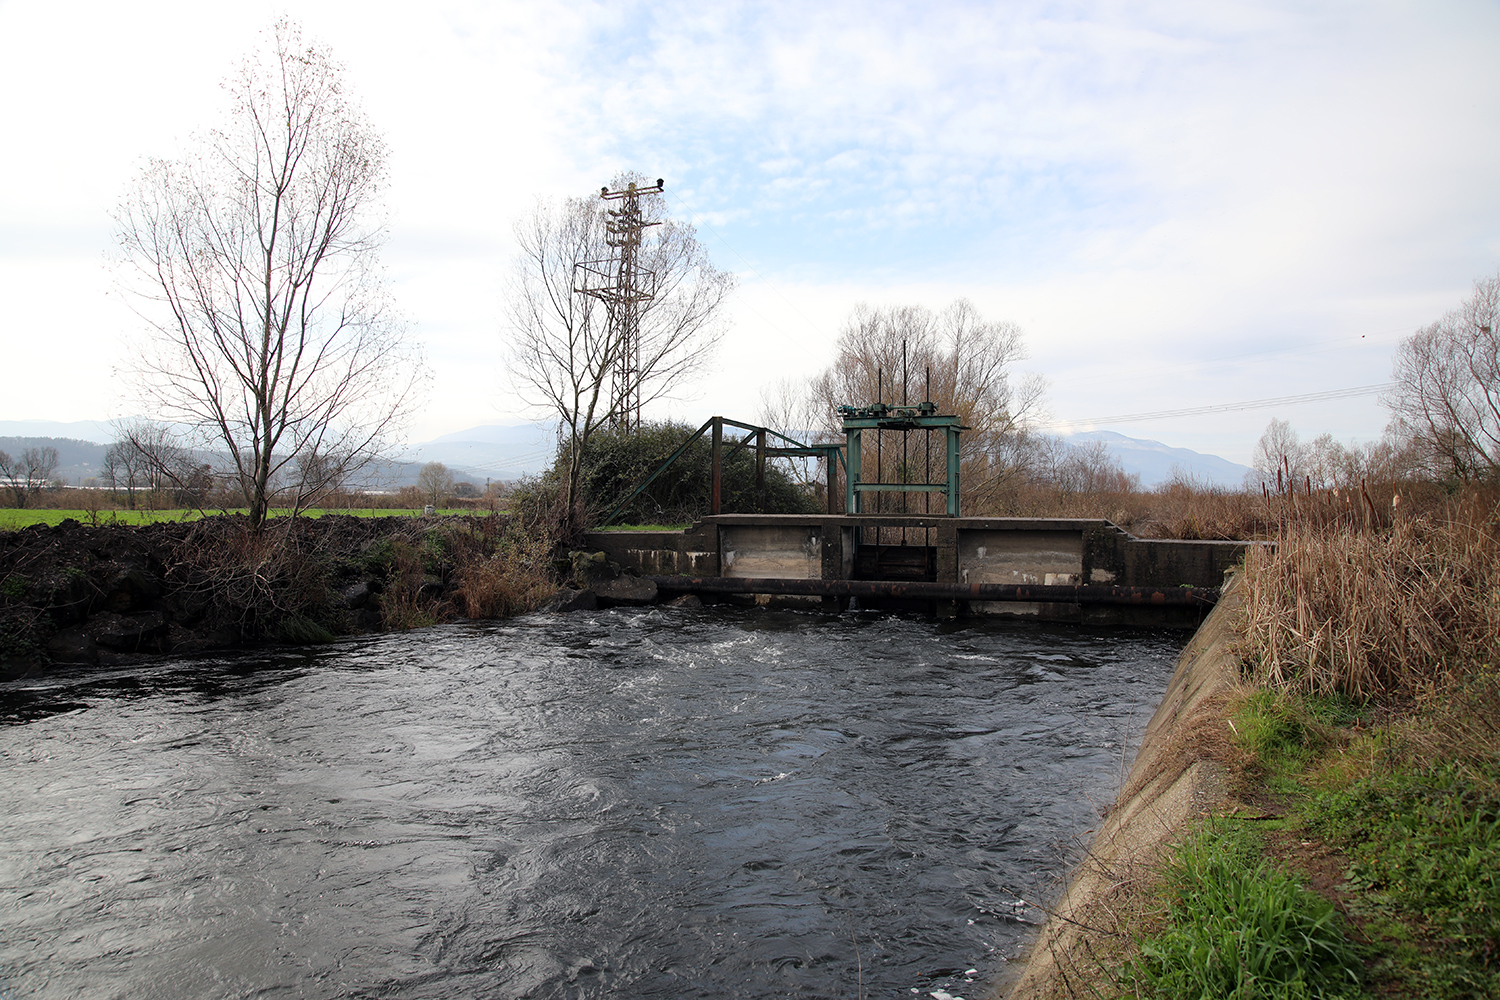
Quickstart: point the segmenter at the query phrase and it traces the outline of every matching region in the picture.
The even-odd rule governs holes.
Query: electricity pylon
[[[664,181],[659,178],[654,186],[642,187],[633,182],[617,192],[601,187],[601,200],[621,203],[619,208],[608,210],[609,219],[606,223],[606,243],[616,252],[607,260],[580,262],[575,268],[575,291],[600,299],[606,305],[610,347],[613,353],[611,407],[611,425],[630,433],[637,431],[641,424],[640,305],[654,298],[656,293],[655,271],[640,266],[638,258],[644,229],[661,223],[643,221],[639,201],[641,195],[655,194],[664,192]]]

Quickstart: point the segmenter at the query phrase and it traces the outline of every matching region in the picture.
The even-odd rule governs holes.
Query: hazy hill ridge
[[[554,426],[529,423],[512,425],[481,425],[439,436],[414,445],[394,462],[383,463],[378,478],[392,486],[413,482],[421,465],[434,460],[449,466],[457,479],[483,486],[486,481],[512,481],[542,472],[552,463],[558,441]],[[1168,481],[1176,472],[1192,476],[1200,482],[1227,488],[1239,488],[1250,468],[1213,455],[1108,431],[1089,431],[1065,436],[1074,445],[1101,441],[1129,473],[1139,474],[1143,487],[1150,488]],[[51,446],[59,449],[58,476],[74,484],[85,478],[97,476],[105,448],[115,435],[109,421],[36,421],[0,420],[0,448],[13,454],[26,447]]]

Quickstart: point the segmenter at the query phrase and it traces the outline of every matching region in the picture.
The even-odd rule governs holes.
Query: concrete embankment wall
[[[886,532],[885,549],[898,530],[909,534],[910,545],[933,545],[936,550],[936,580],[948,582],[1011,584],[1109,584],[1163,586],[1219,586],[1225,571],[1240,561],[1249,542],[1140,539],[1107,521],[1097,519],[836,515],[715,515],[683,531],[604,531],[588,533],[584,546],[638,573],[653,575],[849,579],[862,532],[868,548],[877,528]]]
[[[1038,936],[1020,979],[997,990],[997,995],[1023,1000],[1073,996],[1067,981],[1094,967],[1090,956],[1106,938],[1121,931],[1116,904],[1169,845],[1185,832],[1193,820],[1223,804],[1227,797],[1225,769],[1211,757],[1209,749],[1223,742],[1228,726],[1226,708],[1238,686],[1238,667],[1230,646],[1238,635],[1235,623],[1243,608],[1242,585],[1233,577],[1221,599],[1180,656],[1178,665],[1150,722],[1124,788],[1093,838],[1090,849]]]

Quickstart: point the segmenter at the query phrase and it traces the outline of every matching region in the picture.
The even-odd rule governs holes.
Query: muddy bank
[[[341,635],[426,624],[462,614],[514,611],[514,603],[537,599],[539,574],[519,548],[504,517],[378,518],[335,516],[278,520],[256,536],[242,517],[230,515],[183,523],[90,527],[75,521],[0,533],[0,676],[19,676],[54,663],[115,665],[167,654],[188,654],[249,644],[320,641]]]

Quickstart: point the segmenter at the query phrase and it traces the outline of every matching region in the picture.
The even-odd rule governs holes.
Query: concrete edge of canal
[[[1119,929],[1114,902],[1142,872],[1195,819],[1222,804],[1228,796],[1225,768],[1202,752],[1204,738],[1227,726],[1223,709],[1240,684],[1232,644],[1237,636],[1235,623],[1244,604],[1238,575],[1229,581],[1220,600],[1181,653],[1175,671],[1143,735],[1138,753],[1120,794],[1093,837],[1087,855],[1073,873],[1065,892],[1049,907],[1049,918],[1036,936],[1021,973],[996,986],[993,996],[1029,1000],[1072,995],[1067,986],[1072,968],[1090,969],[1089,938],[1112,934]]]

